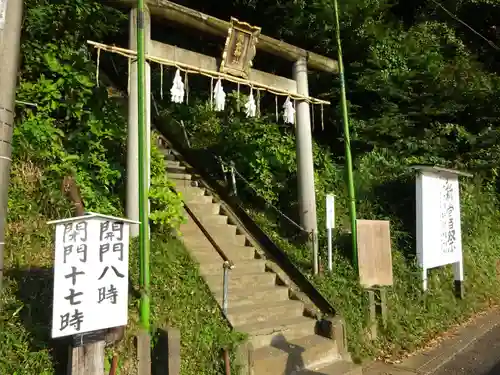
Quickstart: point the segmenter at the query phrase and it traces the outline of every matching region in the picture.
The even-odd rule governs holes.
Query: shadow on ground
[[[31,352],[36,352],[43,350],[48,350],[53,360],[55,374],[64,374],[66,370],[66,366],[68,359],[68,349],[69,341],[65,339],[59,339],[55,340],[51,339],[51,322],[53,291],[53,270],[46,268],[28,268],[24,269],[14,269],[7,272],[5,276],[15,281],[18,286],[16,294],[16,298],[23,303],[23,307],[19,314],[23,325],[30,333],[31,339],[29,343]]]
[[[322,373],[304,369],[305,365],[304,360],[302,354],[305,350],[305,348],[289,343],[283,335],[279,335],[274,337],[271,343],[272,347],[279,349],[287,353],[288,357],[285,372],[282,374],[275,374],[278,375],[327,375]]]

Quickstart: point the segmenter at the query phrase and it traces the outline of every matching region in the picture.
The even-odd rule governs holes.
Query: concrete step
[[[198,219],[204,227],[211,227],[209,228],[217,227],[221,228],[213,228],[216,230],[221,230],[230,234],[235,234],[236,230],[228,223],[228,217],[224,215],[218,213],[212,212],[218,210],[215,204],[215,208],[210,205],[203,205],[206,206],[201,208],[195,205],[197,212],[193,211]],[[191,223],[186,223],[185,229],[189,230],[193,229],[193,225],[189,224],[195,224],[194,221]]]
[[[303,316],[304,308],[303,304],[301,302],[292,300],[287,300],[283,301],[262,301],[261,304],[230,307],[228,309],[227,317],[233,326],[238,326],[250,324],[255,324],[271,320],[277,320],[282,318]]]
[[[212,225],[214,226],[207,225],[205,226],[211,235],[214,239],[219,245],[224,244],[228,246],[241,246],[246,247],[247,243],[246,235],[238,235],[231,231],[227,231],[225,227],[230,226],[226,224],[224,225]]]
[[[217,236],[215,235],[220,234],[225,237],[236,236],[237,230],[237,226],[232,224],[227,223],[228,219],[225,215],[214,215],[213,213],[203,212],[203,208],[195,206],[198,211],[192,210],[198,219],[212,236]],[[195,222],[189,219],[187,223],[181,225],[180,230],[189,233],[195,232],[200,229]],[[208,205],[207,208],[211,208]],[[216,217],[220,216],[220,218]]]
[[[165,164],[166,164],[167,175],[169,176],[171,174],[182,174],[186,173],[186,167],[182,165],[178,162],[167,160]],[[169,164],[172,163],[177,163],[177,165],[175,164]]]
[[[270,319],[264,322],[253,324],[243,325],[233,327],[240,332],[247,333],[252,344],[255,349],[271,345],[272,341],[275,337],[282,337],[288,341],[307,336],[313,335],[315,332],[317,321],[314,319],[304,316],[295,316],[291,317],[275,319]]]
[[[238,275],[229,275],[229,292],[230,294],[233,288],[240,288],[245,286],[250,289],[250,288],[261,287],[270,287],[276,285],[276,274],[269,272],[261,272],[261,273]],[[204,276],[204,278],[210,288],[214,292],[223,288],[222,281],[223,281],[221,276]]]
[[[181,193],[183,201],[187,204],[190,210],[192,205],[207,205],[216,204],[217,206],[217,203],[213,202],[213,197],[209,195],[185,195]],[[220,203],[218,206],[214,207],[214,209],[212,212],[217,214],[220,213]]]
[[[193,180],[193,175],[188,173],[184,173],[180,172],[182,173],[167,173],[167,177],[175,183],[177,184],[177,181],[184,181],[188,180],[189,181]]]
[[[196,242],[184,238],[184,244],[190,253],[200,265],[216,263],[222,261],[220,256],[214,247],[205,240],[200,240]],[[256,259],[255,252],[255,248],[249,246],[227,245],[219,242],[218,245],[230,260],[238,266],[240,262],[253,260]]]
[[[278,374],[289,375],[297,375],[299,370],[303,370],[323,367],[327,365],[332,365],[336,362],[340,362],[341,358],[338,352],[335,341],[324,338],[318,335],[312,335],[290,341],[276,337],[270,346],[260,348],[255,351],[253,356],[254,362],[254,373],[261,375],[274,375]]]
[[[338,361],[333,363],[326,367],[302,370],[296,373],[298,375],[351,375],[362,375],[363,373],[362,367],[351,362],[343,361]]]
[[[201,220],[203,216],[216,214],[215,215],[220,214],[221,210],[221,204],[212,202],[213,197],[209,196],[195,196],[191,199],[199,201],[205,200],[205,202],[199,202],[201,203],[191,201],[187,203],[188,208],[197,216],[197,218]],[[190,224],[196,225],[193,220],[192,224],[189,222],[183,225],[190,226],[194,226]]]
[[[228,293],[228,307],[235,307],[253,305],[262,301],[283,301],[289,299],[289,292],[287,287],[281,286],[277,286],[258,288],[251,288],[246,287],[240,288],[232,288],[230,293]],[[214,291],[213,294],[218,303],[222,306],[222,288]],[[268,346],[268,343],[264,344]],[[238,330],[238,331],[245,332],[240,330]]]
[[[165,160],[165,165],[167,168],[172,167],[176,167],[181,166],[181,165],[180,161],[174,160]]]
[[[164,157],[166,160],[175,161],[177,160],[176,156],[173,154],[171,150],[165,149],[160,149],[160,150],[164,156]]]
[[[266,266],[266,261],[262,259],[249,259],[251,260],[233,261],[235,268],[230,271],[230,275],[237,274],[245,274],[249,273],[252,274],[261,272],[265,272]],[[204,275],[222,275],[222,268],[220,262],[214,263],[206,263],[200,264],[200,272]]]
[[[236,230],[232,228],[234,226],[227,224],[223,224],[211,223],[207,221],[202,221],[202,226],[206,229],[217,244],[223,243],[227,245],[233,245],[244,246],[248,243],[245,235],[236,235]],[[188,219],[188,224],[184,224],[180,226],[180,231],[186,240],[196,240],[198,241],[205,238],[199,227],[198,227]]]
[[[181,193],[184,196],[203,196],[206,194],[206,190],[203,188],[187,185],[185,186],[181,185],[177,185],[175,188],[176,191]]]

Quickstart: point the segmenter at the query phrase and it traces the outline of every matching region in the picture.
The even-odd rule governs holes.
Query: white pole
[[[300,223],[307,233],[312,234],[313,254],[313,263],[314,275],[318,274],[319,268],[319,263],[317,235],[318,231],[317,225],[316,208],[316,201],[314,179],[314,171],[312,139],[310,109],[309,104],[305,101],[297,101],[296,110],[296,142],[297,164],[298,190],[299,213]],[[301,58],[294,64],[293,71],[293,75],[297,85],[297,92],[302,95],[309,96],[307,62],[306,58]]]
[[[332,271],[333,266],[332,261],[332,229],[330,228],[328,228],[328,268],[329,271]]]
[[[334,195],[326,195],[326,224],[328,235],[328,271],[332,271],[333,267],[332,260],[332,230],[335,226],[335,212],[334,207],[335,203],[335,199]]]

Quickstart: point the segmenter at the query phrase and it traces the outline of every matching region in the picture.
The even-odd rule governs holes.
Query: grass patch
[[[35,374],[47,375],[63,373],[67,359],[67,344],[63,340],[50,340],[52,288],[52,229],[45,224],[45,218],[39,217],[31,220],[27,219],[22,223],[10,223],[6,247],[4,288],[1,298],[2,308],[0,312],[0,374],[30,375]],[[208,374],[221,374],[222,366],[220,351],[222,347],[234,347],[240,336],[231,331],[206,286],[200,277],[197,265],[191,260],[183,246],[178,240],[161,236],[153,235],[151,250],[151,264],[152,326],[161,327],[168,325],[181,329],[182,359],[182,375]],[[133,338],[138,326],[137,299],[132,297],[130,302],[129,325],[126,338],[117,350],[120,357],[120,375],[135,374],[135,353]],[[131,278],[133,285],[137,285],[137,245],[131,244]]]

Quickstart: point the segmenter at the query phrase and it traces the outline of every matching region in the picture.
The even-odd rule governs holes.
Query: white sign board
[[[329,229],[334,229],[335,227],[335,197],[332,195],[327,195],[326,198],[326,228]]]
[[[8,0],[0,0],[0,30],[3,30],[5,26],[7,10]]]
[[[55,338],[126,325],[128,312],[128,284],[129,224],[126,220],[94,214],[73,218],[50,223],[56,224],[53,304],[52,329],[52,338]]]
[[[417,256],[419,264],[423,270],[423,289],[427,290],[427,269],[434,268],[454,263],[455,281],[463,281],[463,260],[461,234],[460,204],[458,175],[428,171],[422,171],[417,178],[416,195],[417,221],[416,225],[417,245]]]

